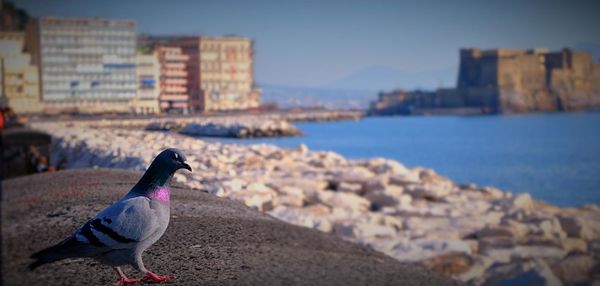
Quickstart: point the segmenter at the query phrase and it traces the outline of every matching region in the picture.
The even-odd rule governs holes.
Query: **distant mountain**
[[[284,108],[297,107],[324,107],[330,109],[367,109],[370,102],[375,100],[379,91],[387,91],[400,88],[408,90],[418,89],[433,90],[440,87],[451,87],[455,86],[457,68],[453,67],[441,70],[409,73],[383,66],[374,66],[362,70],[321,87],[297,87],[268,84],[260,84],[262,91],[262,103],[273,102]]]
[[[300,107],[323,107],[329,109],[364,109],[368,108],[370,102],[376,99],[377,94],[377,90],[360,90],[340,89],[326,88],[304,87],[296,87],[266,84],[258,84],[262,90],[261,103],[273,102],[277,103],[279,107],[285,108]]]
[[[445,69],[421,72],[411,72],[401,71],[393,68],[382,66],[373,66],[358,71],[350,75],[334,81],[324,86],[327,88],[361,90],[390,90],[400,88],[408,90],[417,89],[433,90],[440,87],[454,87],[456,81],[458,68],[454,66]]]

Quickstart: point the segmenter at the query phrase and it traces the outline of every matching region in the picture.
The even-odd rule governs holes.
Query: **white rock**
[[[411,262],[418,261],[433,257],[455,252],[470,254],[471,250],[470,246],[466,243],[460,240],[436,240],[418,239],[413,241],[401,242],[396,245],[390,255],[401,261]]]
[[[301,189],[294,187],[286,186],[278,190],[281,195],[279,198],[279,204],[295,207],[302,207],[304,204],[304,200],[305,196],[303,191]]]
[[[586,253],[588,249],[586,241],[582,239],[568,237],[570,238],[565,238],[561,240],[561,243],[564,250],[568,253],[575,251],[578,252],[582,253]]]
[[[340,182],[337,187],[337,191],[343,192],[347,192],[356,194],[360,194],[361,193],[363,188],[362,184],[353,183],[345,182]]]
[[[513,202],[514,207],[525,210],[532,210],[533,208],[533,203],[531,197],[528,193],[521,193],[523,194],[519,194],[514,197]]]
[[[324,207],[299,208],[292,208],[281,206],[279,206],[269,211],[268,214],[284,221],[297,225],[316,229],[328,233],[332,231],[332,225],[328,218],[327,214],[330,213],[328,209]]]
[[[481,192],[485,194],[487,196],[492,199],[500,199],[504,197],[504,192],[496,188],[487,186],[481,189]]]
[[[380,189],[371,191],[365,194],[365,198],[369,200],[372,203],[380,207],[387,206],[392,206],[399,205],[403,194],[403,187],[394,185],[389,185],[384,189]],[[404,198],[405,202],[405,206],[407,198]]]
[[[318,193],[318,198],[320,202],[330,207],[335,208],[345,208],[350,209],[355,212],[365,212],[369,209],[370,205],[369,201],[357,195],[350,193],[336,192],[326,191],[322,191]]]
[[[393,184],[403,186],[411,184],[416,184],[420,182],[420,177],[418,172],[414,172],[411,170],[410,172],[400,175],[394,175],[390,176],[390,184]]]

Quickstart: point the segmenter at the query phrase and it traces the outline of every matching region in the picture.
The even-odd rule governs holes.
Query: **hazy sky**
[[[403,71],[418,72],[446,69],[458,64],[458,49],[462,47],[496,48],[501,47],[521,48],[546,47],[553,50],[582,43],[600,43],[600,1],[446,1],[326,1],[253,1],[249,0],[233,1],[228,0],[200,1],[171,0],[167,1],[133,0],[12,0],[18,7],[25,8],[33,16],[99,17],[133,19],[137,21],[138,32],[157,34],[203,34],[212,35],[235,34],[251,37],[255,40],[255,69],[257,82],[301,86],[321,86],[370,66],[385,66]]]

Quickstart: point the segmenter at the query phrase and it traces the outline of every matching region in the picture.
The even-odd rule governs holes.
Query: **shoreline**
[[[176,146],[185,152],[195,172],[190,175],[177,174],[174,179],[190,188],[233,199],[287,222],[319,230],[369,247],[405,262],[420,262],[432,269],[454,278],[477,285],[534,274],[549,279],[560,279],[566,282],[592,281],[592,267],[582,267],[576,278],[562,271],[574,263],[584,265],[596,265],[600,257],[600,207],[593,205],[577,208],[561,208],[535,201],[527,194],[514,195],[491,187],[480,187],[473,184],[460,185],[437,174],[433,170],[421,168],[408,169],[398,162],[381,158],[362,160],[349,160],[333,152],[315,152],[302,145],[294,149],[281,148],[270,145],[245,145],[209,143],[193,138],[174,138],[168,134],[133,130],[91,127],[81,123],[67,128],[64,122],[33,124],[55,136],[53,162],[64,162],[66,168],[101,167],[143,170],[153,156],[165,147]],[[442,266],[447,264],[463,266],[451,271]]]
[[[141,129],[151,131],[164,131],[177,132],[187,135],[199,137],[238,138],[285,137],[302,136],[303,132],[292,124],[297,122],[352,121],[360,120],[366,114],[361,111],[339,111],[307,111],[286,113],[282,112],[277,112],[261,114],[242,113],[238,114],[216,114],[208,116],[175,116],[140,118],[118,118],[98,119],[82,117],[68,118],[63,118],[53,122],[60,122],[67,123],[73,126],[83,126],[93,128]],[[48,121],[37,118],[38,119],[30,124],[42,124]]]

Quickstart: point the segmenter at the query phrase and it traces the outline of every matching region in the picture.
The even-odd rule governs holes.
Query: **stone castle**
[[[464,49],[460,52],[460,63],[457,88],[439,89],[433,92],[416,91],[406,92],[399,90],[379,94],[379,101],[372,103],[372,113],[423,113],[450,112],[458,109],[472,113],[514,113],[556,111],[568,111],[600,108],[600,64],[593,59],[591,53],[567,49],[557,52],[549,52],[544,49],[525,50],[519,49],[500,49],[496,50]]]

